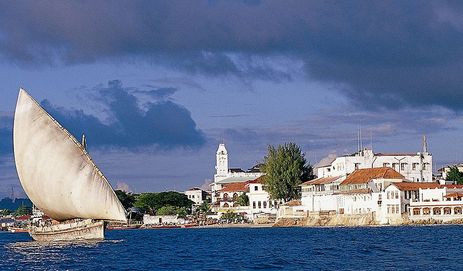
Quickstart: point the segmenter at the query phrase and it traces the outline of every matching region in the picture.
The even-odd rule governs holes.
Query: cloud
[[[6,156],[12,156],[13,144],[12,127],[13,121],[12,117],[8,116],[0,116],[0,164],[1,164]]]
[[[51,104],[47,99],[41,102],[42,106],[75,136],[79,138],[82,133],[86,134],[90,146],[122,147],[136,150],[143,147],[155,146],[161,149],[170,149],[179,147],[194,148],[202,146],[205,141],[205,137],[192,118],[190,112],[185,108],[171,101],[156,101],[148,104],[144,110],[140,108],[137,97],[130,92],[139,92],[156,93],[159,98],[159,89],[145,91],[132,88],[125,88],[119,80],[108,81],[108,87],[99,86],[95,87],[101,107],[106,107],[111,117],[111,123],[105,123],[95,116],[88,114],[81,110],[70,110]],[[161,96],[166,97],[165,91]]]
[[[347,2],[331,1],[171,1],[133,1],[121,3],[54,1],[37,3],[28,1],[0,2],[0,55],[6,61],[27,64],[63,64],[88,63],[113,59],[129,59],[164,65],[185,71],[215,76],[232,74],[240,77],[269,80],[291,80],[293,65],[301,60],[305,71],[311,79],[340,85],[341,92],[357,105],[371,110],[400,108],[409,105],[419,108],[436,105],[460,112],[463,108],[463,79],[461,75],[463,64],[463,33],[462,6],[449,1],[432,2],[412,1],[351,1]],[[281,65],[274,61],[279,57],[294,60],[293,64]]]

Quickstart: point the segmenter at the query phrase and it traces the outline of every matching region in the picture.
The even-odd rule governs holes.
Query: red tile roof
[[[263,184],[265,181],[265,175],[258,177],[257,179],[248,181],[247,183],[256,183]]]
[[[366,183],[373,179],[404,179],[404,176],[399,173],[392,168],[384,167],[379,168],[374,168],[360,169],[356,170],[347,177],[341,184],[342,185],[357,184],[361,184]]]
[[[221,192],[246,192],[248,189],[247,182],[239,182],[235,183],[230,183],[225,185],[220,191]]]
[[[397,187],[399,190],[404,191],[416,191],[420,189],[433,189],[438,188],[441,186],[437,183],[431,183],[413,182],[401,182],[397,183],[393,183],[393,185]]]
[[[458,192],[456,193],[451,193],[444,196],[444,197],[449,198],[456,198],[461,197],[459,198],[463,197],[463,193],[458,193]]]
[[[460,185],[456,184],[458,185],[452,184],[448,184],[450,185],[443,185],[441,186],[449,189],[463,189],[463,185]]]
[[[292,200],[284,204],[284,206],[301,206],[302,204],[301,200]]]
[[[301,186],[304,185],[313,185],[324,184],[328,184],[333,182],[340,178],[340,176],[335,176],[337,177],[325,177],[319,178],[312,180],[307,181],[302,183]]]

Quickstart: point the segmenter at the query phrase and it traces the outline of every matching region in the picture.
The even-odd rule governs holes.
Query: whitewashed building
[[[319,178],[326,177],[345,176],[359,169],[385,167],[389,167],[400,173],[408,180],[414,182],[433,182],[432,167],[432,154],[428,152],[426,140],[424,136],[423,141],[423,147],[421,152],[413,153],[374,153],[372,149],[364,148],[353,154],[336,157],[331,156],[319,162],[316,166],[316,173]]]
[[[253,180],[263,175],[258,166],[254,166],[254,167],[246,171],[239,168],[229,168],[229,163],[228,152],[224,144],[219,144],[216,154],[216,167],[215,165],[216,172],[214,176],[214,180],[211,185],[212,197],[212,203],[216,202],[219,196],[219,192],[226,184],[242,182],[243,183],[248,181]]]
[[[193,201],[196,206],[200,205],[205,201],[206,201],[208,194],[207,192],[197,187],[194,187],[184,192],[184,193],[187,197],[189,200]]]
[[[249,199],[249,214],[253,219],[259,216],[276,216],[279,207],[282,201],[280,200],[275,200],[271,199],[269,193],[265,189],[264,181],[265,175],[254,180],[247,182],[248,190],[247,194]]]

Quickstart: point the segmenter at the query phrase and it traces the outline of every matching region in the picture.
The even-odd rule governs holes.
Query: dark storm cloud
[[[62,63],[67,64],[97,61],[116,58],[134,58],[153,63],[166,65],[190,72],[213,75],[234,74],[241,77],[280,80],[290,79],[290,74],[275,69],[271,62],[258,60],[280,56],[302,60],[308,76],[316,80],[335,83],[342,86],[342,92],[358,105],[374,110],[380,108],[397,108],[407,105],[422,107],[430,105],[439,105],[458,111],[463,110],[463,29],[462,6],[455,2],[419,1],[212,1],[170,1],[129,1],[125,2],[85,1],[48,1],[42,2],[20,1],[0,3],[0,53],[6,60],[22,63]]]
[[[139,108],[137,97],[130,93],[131,91],[138,92],[132,88],[124,88],[119,80],[109,81],[108,87],[97,87],[102,105],[106,107],[112,118],[111,123],[107,124],[103,122],[95,116],[87,114],[81,110],[69,110],[52,105],[48,100],[41,101],[42,106],[76,137],[80,138],[82,132],[86,134],[90,146],[111,146],[136,149],[153,145],[162,149],[169,149],[177,147],[198,147],[204,144],[205,140],[203,133],[199,130],[187,109],[171,101],[161,101],[148,104],[146,109]]]
[[[3,158],[12,154],[13,146],[12,127],[13,121],[12,117],[8,116],[0,116],[0,165],[2,162]]]

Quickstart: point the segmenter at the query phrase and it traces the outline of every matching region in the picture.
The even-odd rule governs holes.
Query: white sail
[[[75,218],[86,218],[116,221],[126,221],[125,211],[106,178],[93,162],[86,151],[78,141],[43,109],[26,91],[20,88],[14,121],[14,154],[18,175],[23,188],[33,204],[50,217],[59,221]]]

